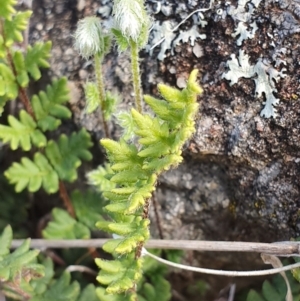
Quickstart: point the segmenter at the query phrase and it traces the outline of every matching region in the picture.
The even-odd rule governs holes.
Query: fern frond
[[[61,301],[72,301],[76,300],[79,296],[80,292],[80,286],[78,282],[76,281],[71,282],[71,278],[70,273],[66,272],[64,272],[60,277],[59,279],[54,281],[44,294],[37,296],[35,296],[29,300],[34,301],[54,301],[52,300]]]
[[[6,103],[8,100],[6,97],[2,96],[0,96],[0,116],[1,116],[4,110],[4,107]]]
[[[83,194],[80,191],[76,190],[71,194],[72,203],[74,207],[77,219],[80,222],[92,230],[96,230],[96,222],[103,219],[102,216],[103,212],[101,204],[101,198],[99,201],[99,193],[96,193],[90,190]]]
[[[77,300],[78,301],[99,301],[99,300],[96,293],[96,289],[94,285],[93,284],[89,284],[84,288],[79,297]]]
[[[4,96],[9,100],[14,100],[18,95],[18,86],[16,82],[16,79],[11,69],[6,65],[2,63],[0,63],[0,96]]]
[[[41,261],[45,269],[45,274],[42,278],[31,281],[31,284],[33,288],[32,297],[29,301],[54,301],[59,300],[63,301],[67,300],[72,301],[99,301],[97,298],[95,286],[92,284],[87,285],[80,293],[79,289],[79,285],[76,281],[71,283],[70,273],[65,272],[61,275],[59,279],[53,279],[54,274],[54,266],[52,261],[49,257]]]
[[[11,244],[12,238],[12,230],[10,226],[7,226],[2,233],[2,234],[0,238],[0,261],[3,260],[3,256],[4,256],[10,253],[9,249]]]
[[[6,48],[4,43],[4,39],[2,35],[0,35],[0,58],[5,58],[6,54]]]
[[[21,42],[23,41],[23,37],[22,32],[26,29],[28,25],[28,21],[32,13],[32,11],[26,11],[22,12],[18,12],[15,14],[13,16],[9,21],[9,19],[5,19],[4,26],[4,31],[5,43],[6,47],[10,47],[16,42]]]
[[[45,149],[46,155],[49,160],[57,172],[60,179],[72,182],[77,179],[77,169],[81,164],[81,160],[88,161],[92,159],[92,155],[88,149],[92,144],[90,136],[84,128],[78,133],[75,132],[69,137],[63,134],[62,134],[57,142],[50,140],[47,145]]]
[[[96,290],[96,292],[97,296],[100,301],[135,301],[136,299],[136,295],[134,294],[120,295],[116,295],[108,294],[104,288],[102,287],[98,287]],[[143,300],[138,300],[141,301]]]
[[[46,228],[42,232],[43,236],[48,239],[85,239],[90,238],[90,231],[87,227],[70,216],[65,210],[57,208],[52,209],[52,216],[53,220],[49,222]]]
[[[12,19],[12,15],[16,13],[16,9],[15,11],[14,7],[17,3],[17,0],[3,0],[1,1],[0,12],[0,17],[2,17],[4,19],[10,20]]]
[[[166,100],[160,100],[149,96],[144,98],[156,114],[155,118],[146,114],[141,114],[132,108],[131,114],[134,125],[134,132],[138,139],[138,147],[123,140],[117,142],[107,139],[102,139],[101,143],[106,150],[111,164],[112,173],[109,177],[110,181],[119,185],[102,194],[111,202],[104,208],[111,213],[113,221],[100,221],[96,225],[103,230],[121,236],[106,243],[103,249],[117,256],[118,260],[122,262],[131,259],[133,261],[128,269],[132,272],[131,267],[136,267],[135,274],[140,275],[139,266],[134,266],[135,262],[135,250],[149,238],[149,221],[143,213],[144,206],[148,203],[155,188],[158,175],[163,171],[182,162],[181,148],[195,131],[195,115],[198,109],[197,96],[202,90],[196,82],[197,71],[193,71],[188,81],[187,88],[181,91],[175,90],[164,85],[160,86],[161,94],[166,95]],[[114,293],[123,292],[133,287],[135,282],[133,277],[128,280],[119,279],[116,272],[112,271],[103,264],[98,265],[103,269],[98,279],[101,283],[107,285],[107,292]],[[144,288],[150,296],[155,296],[153,288],[149,285]]]
[[[104,166],[100,166],[95,170],[92,171],[87,174],[87,178],[90,185],[94,186],[99,192],[108,191],[116,187],[116,185],[110,181],[107,177],[108,174],[112,174],[113,172],[109,164],[105,164]]]
[[[8,250],[12,239],[12,231],[10,227],[11,226],[7,226],[4,231],[0,238],[0,283],[4,293],[8,295],[13,295],[19,298],[30,297],[30,292],[32,292],[32,288],[29,282],[33,279],[38,278],[44,275],[44,267],[36,263],[36,259],[39,252],[38,250],[29,251],[30,244],[30,240],[26,240],[23,244],[12,253],[10,254]]]
[[[33,108],[39,127],[44,131],[51,130],[55,130],[61,123],[61,119],[67,119],[71,117],[71,111],[64,105],[69,99],[69,91],[67,87],[67,78],[61,78],[58,80],[54,80],[51,85],[47,85],[46,92],[42,91],[39,94],[32,97],[32,104]]]
[[[25,111],[21,109],[18,121],[14,116],[10,115],[8,117],[8,122],[10,126],[0,125],[0,138],[5,143],[9,142],[12,150],[16,150],[20,145],[24,151],[28,151],[32,148],[31,142],[38,147],[44,147],[47,142],[46,138],[42,132],[37,129],[37,125],[31,116]]]
[[[24,156],[21,160],[21,163],[14,163],[5,173],[5,175],[8,179],[11,184],[16,184],[15,188],[16,192],[20,192],[28,186],[28,190],[31,192],[34,192],[38,190],[42,187],[49,193],[54,193],[58,191],[58,187],[59,179],[57,174],[49,163],[45,156],[38,152],[34,156],[34,160],[32,161]]]
[[[134,287],[135,283],[140,279],[142,275],[140,271],[142,266],[142,259],[135,260],[130,256],[126,258],[124,257],[121,259],[108,262],[108,261],[101,259],[96,259],[96,263],[101,270],[97,279],[100,282],[108,286],[107,293],[114,294],[126,291]]]
[[[93,82],[87,82],[84,87],[85,96],[86,102],[86,112],[89,114],[93,112],[98,108],[100,104],[99,97],[99,92],[97,86],[97,84]]]
[[[50,66],[48,60],[50,57],[50,52],[52,45],[53,44],[49,41],[45,43],[38,42],[33,45],[33,47],[29,45],[28,44],[27,51],[27,52],[25,56],[25,63],[26,69],[33,79],[36,80],[40,79],[41,75],[40,69],[38,68],[49,68]]]
[[[21,51],[15,51],[13,55],[13,61],[15,69],[17,74],[16,78],[18,83],[21,87],[27,87],[29,83],[29,78],[28,74],[26,70],[24,57]]]

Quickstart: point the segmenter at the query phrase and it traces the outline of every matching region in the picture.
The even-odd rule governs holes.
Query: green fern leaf
[[[37,125],[31,116],[25,111],[21,109],[20,114],[20,121],[13,116],[9,114],[8,119],[9,126],[0,125],[0,138],[5,143],[9,142],[12,150],[16,150],[20,145],[24,151],[28,151],[32,148],[31,142],[38,147],[44,147],[47,142],[46,138],[40,130],[36,129]]]
[[[88,227],[89,229],[96,230],[96,222],[103,219],[102,216],[103,212],[102,211],[101,201],[98,194],[90,190],[83,194],[76,189],[71,195],[72,203],[74,207],[77,219],[82,223]]]
[[[281,300],[280,295],[276,289],[272,286],[270,282],[266,280],[263,284],[262,291],[263,295],[266,297],[267,301]]]
[[[114,204],[110,204],[106,206],[105,207],[106,210],[113,213],[123,213],[127,210],[128,206],[127,200],[125,198],[124,202],[119,202]]]
[[[103,166],[99,166],[97,169],[92,171],[87,174],[88,181],[90,185],[92,185],[97,188],[99,192],[109,191],[117,186],[105,177],[109,174],[113,173],[111,168],[109,164],[105,164],[103,168]]]
[[[17,0],[1,0],[0,13],[0,17],[3,17],[5,19],[10,20],[12,19],[12,15],[16,13],[14,7],[17,3]]]
[[[72,182],[77,179],[77,173],[76,169],[81,165],[81,160],[88,161],[92,159],[92,155],[87,149],[92,146],[92,144],[90,136],[84,128],[80,132],[74,133],[68,138],[65,134],[61,135],[57,143],[52,140],[48,142],[48,144],[45,149],[46,154],[51,163],[59,175],[60,179]]]
[[[52,217],[53,219],[42,232],[43,236],[48,239],[86,239],[90,238],[90,230],[83,224],[78,222],[68,214],[65,210],[57,208],[52,209]]]
[[[39,127],[44,131],[51,130],[55,130],[61,123],[61,119],[67,119],[71,117],[71,111],[63,105],[69,100],[69,91],[67,87],[67,78],[61,78],[58,80],[54,80],[51,85],[47,85],[46,92],[42,91],[39,94],[32,97],[32,104],[34,112],[38,122]]]
[[[31,283],[32,286],[34,291],[34,295],[40,295],[44,294],[47,290],[50,283],[54,275],[54,266],[53,261],[49,258],[47,258],[42,261],[42,265],[43,265],[45,269],[44,274],[45,275],[41,278],[33,280]]]
[[[122,128],[123,129],[122,136],[122,140],[123,138],[126,142],[134,137],[134,130],[135,126],[134,121],[131,114],[128,112],[124,111],[117,114],[116,113],[117,122]]]
[[[26,29],[28,25],[28,21],[32,13],[31,11],[26,11],[22,12],[17,12],[17,13],[13,15],[12,19],[5,19],[4,25],[5,43],[6,47],[10,47],[16,42],[21,42],[23,41],[23,37],[22,32]]]
[[[107,293],[115,294],[126,291],[134,287],[135,282],[139,280],[143,274],[137,271],[141,271],[142,259],[134,260],[130,257],[134,256],[132,255],[127,257],[128,258],[123,257],[119,260],[120,264],[117,264],[114,261],[110,264],[100,259],[98,259],[96,263],[101,269],[101,270],[97,279],[100,282],[108,285],[107,290],[106,288]],[[114,270],[113,267],[116,264],[116,268]]]
[[[124,51],[129,47],[129,43],[127,38],[123,36],[122,32],[121,31],[114,28],[112,28],[111,31],[113,33],[114,37],[116,40],[118,47],[119,51]]]
[[[0,96],[4,96],[8,99],[10,100],[14,100],[18,95],[18,86],[16,82],[16,79],[12,71],[9,67],[2,63],[0,63]]]
[[[5,58],[6,54],[6,48],[4,44],[4,40],[3,36],[0,35],[0,58]]]
[[[96,289],[96,293],[99,300],[102,301],[136,301],[135,294],[117,295],[108,294],[104,288],[100,287]]]
[[[169,282],[161,275],[154,277],[150,275],[151,283],[147,282],[142,285],[138,290],[138,295],[143,297],[145,301],[146,300],[149,301],[154,300],[167,301],[171,299],[171,287]]]
[[[36,258],[39,252],[38,250],[29,251],[30,244],[30,240],[25,240],[22,245],[18,248],[11,254],[5,250],[10,244],[12,236],[12,232],[9,226],[4,231],[0,239],[1,242],[4,242],[5,248],[1,247],[0,265],[0,284],[4,293],[7,294],[12,295],[19,299],[23,297],[30,297],[30,293],[33,289],[29,283],[33,279],[39,278],[44,275],[44,268],[42,265],[36,264]]]
[[[2,233],[2,234],[0,238],[0,261],[3,260],[3,256],[4,256],[10,253],[9,249],[11,244],[12,238],[12,229],[10,226],[6,226],[6,227]]]
[[[24,156],[21,160],[21,163],[14,163],[5,173],[5,175],[8,179],[11,184],[16,184],[15,188],[16,192],[20,192],[28,186],[28,190],[31,192],[35,192],[42,187],[49,193],[54,193],[58,191],[58,184],[59,180],[57,174],[53,169],[46,158],[39,152],[34,155],[34,162]]]
[[[81,293],[77,301],[99,301],[99,300],[96,293],[96,289],[94,285],[92,284],[88,284]]]
[[[33,79],[36,80],[40,79],[41,75],[39,68],[49,68],[50,66],[49,62],[46,60],[48,60],[50,56],[50,52],[52,45],[50,41],[49,41],[45,43],[43,43],[39,42],[35,43],[33,47],[29,45],[27,49],[27,52],[25,56],[25,63],[26,69]]]
[[[0,96],[0,116],[1,116],[4,110],[4,107],[6,103],[8,100],[5,96]]]
[[[96,83],[92,82],[87,82],[84,87],[85,96],[86,102],[86,111],[89,115],[90,114],[96,110],[99,107],[100,103],[99,92]]]
[[[51,285],[43,295],[37,296],[35,296],[29,300],[32,301],[73,301],[77,299],[79,295],[80,291],[80,287],[77,281],[75,281],[71,283],[71,278],[70,273],[66,272],[64,272],[60,278],[52,283]]]
[[[104,116],[105,120],[109,121],[112,115],[116,110],[116,107],[120,100],[117,95],[114,95],[107,91],[105,97],[105,105]]]
[[[16,79],[17,79],[18,84],[22,87],[27,87],[29,83],[29,78],[25,67],[25,63],[23,54],[19,51],[16,51],[13,55],[13,59],[14,65],[17,75]]]
[[[246,301],[266,301],[261,295],[254,290],[250,290],[247,296],[247,297]]]
[[[125,183],[123,182],[131,183],[135,182],[139,180],[146,180],[149,176],[147,172],[145,171],[140,167],[136,166],[135,168],[131,170],[127,170],[121,171],[115,174],[110,180],[111,182],[116,183]]]

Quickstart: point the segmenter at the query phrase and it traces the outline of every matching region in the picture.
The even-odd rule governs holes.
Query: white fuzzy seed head
[[[114,3],[113,11],[115,19],[115,25],[129,41],[131,39],[135,42],[140,43],[139,38],[145,35],[144,32],[149,30],[150,21],[145,9],[144,5],[143,0],[115,0]],[[143,42],[140,44],[144,44],[148,41]]]
[[[101,55],[104,54],[106,46],[105,43],[105,37],[102,32],[100,21],[97,17],[86,17],[78,22],[77,29],[74,36],[75,38],[75,43],[74,45],[82,57],[86,59],[97,54]]]

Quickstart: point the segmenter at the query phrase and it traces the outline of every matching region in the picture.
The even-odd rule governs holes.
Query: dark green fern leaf
[[[11,20],[7,19],[5,19],[4,26],[4,31],[5,43],[6,47],[10,47],[16,42],[22,42],[23,40],[23,36],[22,32],[26,29],[28,25],[28,21],[32,13],[31,11],[25,11],[23,12],[18,12],[14,14]]]
[[[66,78],[61,78],[58,80],[54,80],[51,85],[47,85],[46,92],[42,91],[39,94],[32,97],[32,104],[35,115],[38,122],[39,127],[44,131],[51,130],[55,130],[61,123],[61,119],[67,119],[71,117],[71,111],[64,105],[69,99],[69,91],[67,87],[67,82]]]
[[[18,95],[18,86],[16,82],[16,79],[11,69],[6,65],[2,63],[0,63],[0,96],[4,96],[7,100],[14,100]]]
[[[27,48],[27,52],[25,56],[25,64],[27,72],[29,73],[34,80],[36,80],[40,79],[41,75],[40,68],[49,68],[50,66],[48,60],[50,56],[50,52],[52,45],[53,44],[49,41],[45,43],[38,42],[33,45],[33,47],[29,45]]]
[[[0,138],[5,143],[9,142],[12,150],[16,150],[20,146],[25,151],[29,151],[32,147],[32,143],[38,147],[42,147],[46,146],[47,140],[43,133],[37,128],[37,124],[29,114],[25,110],[20,110],[19,120],[13,116],[9,114],[8,119],[9,126],[0,125]]]
[[[49,160],[57,172],[60,179],[72,182],[77,179],[77,169],[81,164],[82,160],[88,161],[92,159],[92,155],[88,149],[92,146],[90,135],[88,134],[86,130],[82,129],[79,133],[74,133],[69,137],[63,134],[59,138],[58,143],[52,140],[48,142],[48,144],[45,149],[46,154]]]
[[[19,85],[24,88],[28,86],[29,82],[29,77],[25,67],[25,62],[23,54],[21,51],[15,51],[13,55],[13,60],[16,73],[17,73],[16,78]]]
[[[44,237],[48,239],[85,239],[90,238],[90,230],[83,224],[77,221],[68,214],[65,210],[57,208],[52,209],[52,216],[53,220],[49,222],[46,228],[42,232]]]
[[[76,190],[71,194],[72,203],[74,207],[77,219],[91,230],[96,230],[96,222],[103,219],[102,215],[103,213],[101,202],[101,198],[99,194],[93,191],[89,190],[84,194],[77,190]]]
[[[75,281],[71,282],[71,278],[70,273],[66,272],[65,271],[59,279],[54,281],[44,294],[31,298],[30,301],[74,301],[78,298],[80,291],[80,287],[77,281]]]
[[[31,296],[33,289],[30,283],[31,280],[44,276],[44,267],[36,263],[36,259],[39,251],[35,250],[29,250],[30,240],[26,240],[22,245],[13,252],[9,253],[8,249],[10,245],[12,238],[12,232],[11,227],[7,226],[4,231],[0,238],[0,283],[4,294],[10,296],[14,296],[20,299]]]
[[[5,175],[8,179],[11,184],[16,184],[15,188],[16,192],[20,192],[27,187],[30,192],[34,192],[38,190],[42,187],[49,193],[54,193],[58,191],[58,187],[59,179],[57,174],[48,161],[45,156],[38,152],[34,156],[34,160],[32,161],[24,156],[21,160],[21,163],[14,163],[5,173]]]

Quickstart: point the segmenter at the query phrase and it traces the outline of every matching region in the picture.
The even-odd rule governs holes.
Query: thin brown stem
[[[69,214],[74,218],[76,216],[74,208],[68,194],[65,186],[63,182],[60,179],[59,184],[59,192],[60,196],[63,201],[65,207]]]
[[[32,106],[29,99],[25,89],[22,87],[17,83],[18,84],[19,92],[19,97],[21,101],[25,107],[26,111],[30,114],[33,119],[35,119],[35,118]],[[16,78],[17,74],[17,73],[13,60],[12,55],[9,49],[10,48],[6,48],[8,62]]]

